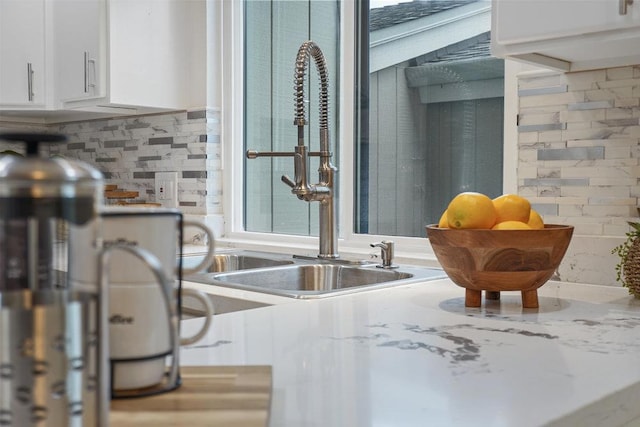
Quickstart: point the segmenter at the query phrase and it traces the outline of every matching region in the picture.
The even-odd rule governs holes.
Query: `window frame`
[[[301,236],[245,231],[243,227],[244,204],[243,200],[244,174],[243,96],[237,96],[244,92],[244,54],[243,23],[244,1],[227,0],[222,2],[212,1],[214,7],[221,18],[217,20],[217,35],[221,40],[220,61],[213,76],[222,82],[220,87],[222,160],[224,237],[218,239],[222,244],[247,249],[260,249],[278,252],[316,254],[318,249],[318,238],[313,236]],[[385,240],[393,240],[396,244],[396,257],[399,262],[435,262],[433,251],[425,238],[366,234],[356,234],[354,230],[355,160],[355,137],[356,34],[356,4],[360,4],[360,0],[350,1],[341,1],[341,36],[340,85],[342,92],[338,98],[341,105],[339,118],[340,122],[338,135],[332,135],[334,145],[341,153],[338,168],[338,181],[340,198],[338,252],[345,258],[376,253],[369,244]],[[504,145],[503,192],[517,192],[517,87],[516,74],[519,68],[510,61],[505,60],[505,103],[504,140],[513,142]]]

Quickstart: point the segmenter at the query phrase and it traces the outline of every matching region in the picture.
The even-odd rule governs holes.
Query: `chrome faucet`
[[[328,123],[328,79],[326,61],[320,48],[312,41],[306,41],[299,48],[295,64],[295,112],[294,123],[298,128],[297,144],[293,152],[260,152],[250,149],[246,153],[247,158],[252,159],[259,157],[294,157],[294,180],[285,175],[281,176],[281,180],[291,187],[291,193],[295,195],[301,200],[309,202],[319,201],[319,258],[332,259],[339,258],[337,247],[337,224],[336,205],[334,201],[335,176],[337,169],[331,162],[332,153],[330,151]],[[305,145],[304,136],[304,127],[307,123],[304,104],[304,83],[307,65],[311,57],[314,59],[320,80],[320,93],[319,130],[320,152],[310,152]],[[309,185],[308,172],[309,156],[316,156],[320,158],[319,173],[319,180],[317,184]]]

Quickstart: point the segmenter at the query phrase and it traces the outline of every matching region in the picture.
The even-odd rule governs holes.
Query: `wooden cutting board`
[[[111,401],[110,427],[159,427],[168,426],[209,427],[213,426],[236,427],[265,427],[269,425],[269,412],[271,403],[272,381],[271,366],[203,366],[199,367],[180,367],[182,385],[176,390],[155,396],[131,399],[117,399]]]
[[[137,191],[112,190],[114,191],[105,191],[104,195],[108,199],[126,199],[135,198],[139,196],[139,192]]]

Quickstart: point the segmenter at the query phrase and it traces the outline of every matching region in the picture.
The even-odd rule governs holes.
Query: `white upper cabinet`
[[[38,107],[42,108],[46,101],[46,82],[45,75],[46,71],[45,56],[45,7],[44,0],[0,0],[0,105],[20,109]]]
[[[99,112],[118,112],[126,114],[197,107],[201,107],[206,104],[206,0],[106,0],[106,19],[100,19],[100,25],[89,24],[85,30],[78,29],[78,34],[87,33],[87,41],[72,54],[82,59],[83,51],[88,58],[85,62],[87,86],[82,87],[89,92],[61,99],[63,108]],[[100,35],[100,54],[95,55],[92,47],[96,34]],[[88,9],[89,22],[101,14]],[[92,3],[105,0],[84,0]],[[71,52],[64,56],[71,57]],[[72,87],[77,91],[78,85]]]
[[[40,110],[46,121],[56,121],[56,117],[70,118],[69,112],[77,114],[77,118],[90,118],[89,112],[105,115],[137,114],[181,109],[200,108],[206,105],[206,0],[0,0],[0,115],[14,117],[22,111],[31,110],[28,117],[35,117]]]
[[[636,64],[640,53],[640,2],[631,3],[627,0],[493,0],[492,23],[492,54],[501,57],[508,57],[566,71],[573,71]]]
[[[150,107],[181,108],[206,105],[206,2],[202,0],[137,0],[110,0],[109,57],[110,94],[112,103],[121,104],[131,104]]]

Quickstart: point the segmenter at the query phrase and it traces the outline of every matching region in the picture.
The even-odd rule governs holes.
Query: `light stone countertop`
[[[481,308],[464,308],[464,290],[446,279],[429,282],[314,300],[299,300],[277,297],[269,302],[277,305],[218,315],[205,339],[181,350],[182,365],[273,365],[273,393],[271,405],[271,426],[303,427],[374,426],[481,426],[486,427],[569,426],[640,426],[640,301],[629,296],[626,289],[549,281],[539,291],[540,309],[521,309],[519,292],[503,292],[500,302],[490,301]],[[183,335],[189,335],[202,319],[183,320]],[[191,288],[206,286],[184,283]]]

